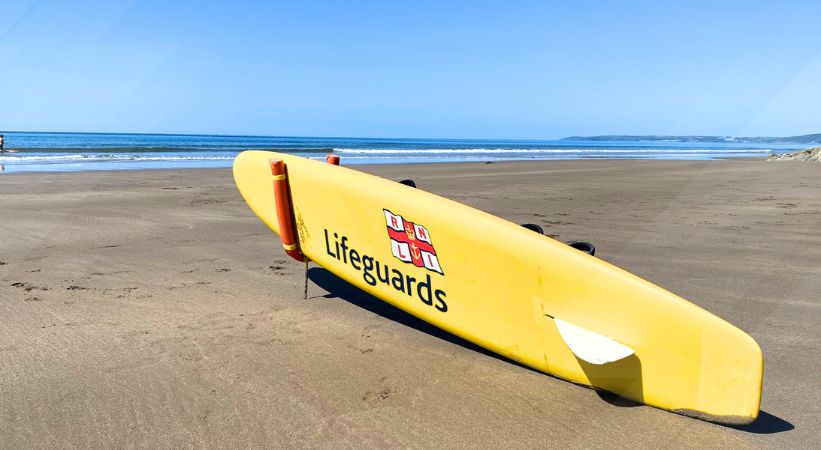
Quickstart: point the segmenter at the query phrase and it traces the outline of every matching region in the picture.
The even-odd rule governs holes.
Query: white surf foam
[[[372,149],[347,148],[334,148],[334,153],[347,154],[399,155],[430,154],[454,155],[463,154],[646,154],[757,154],[769,154],[772,150],[762,149],[723,149],[719,150],[697,149],[600,149],[596,148],[574,149],[570,148],[538,149],[514,148],[480,148],[458,149]]]

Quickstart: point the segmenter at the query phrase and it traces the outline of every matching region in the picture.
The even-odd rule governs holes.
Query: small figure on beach
[[[17,150],[9,149],[5,149],[4,147],[5,143],[5,139],[3,134],[0,134],[0,154],[7,153],[15,153],[19,152]]]

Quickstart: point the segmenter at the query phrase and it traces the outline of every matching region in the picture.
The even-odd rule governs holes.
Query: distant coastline
[[[559,139],[562,141],[589,141],[626,142],[666,142],[689,143],[744,143],[767,144],[821,144],[821,133],[796,136],[780,137],[744,137],[722,136],[681,136],[659,135],[606,135],[584,136],[572,136]]]

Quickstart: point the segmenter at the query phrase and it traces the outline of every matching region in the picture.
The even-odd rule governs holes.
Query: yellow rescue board
[[[721,423],[744,424],[755,420],[759,411],[763,365],[761,350],[751,336],[699,307],[651,283],[592,256],[510,222],[450,200],[382,178],[346,168],[291,155],[259,151],[245,151],[236,158],[233,168],[236,185],[250,207],[270,229],[279,233],[269,160],[273,158],[286,161],[299,245],[304,255],[348,282],[436,326],[525,365],[575,383],[592,386],[652,406]]]

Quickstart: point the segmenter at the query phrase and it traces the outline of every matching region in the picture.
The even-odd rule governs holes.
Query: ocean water
[[[17,153],[0,154],[0,165],[4,172],[191,168],[230,167],[235,156],[242,150],[259,149],[298,154],[322,160],[327,153],[338,154],[346,165],[366,164],[456,162],[518,160],[608,159],[665,159],[688,160],[720,159],[738,157],[758,157],[803,148],[802,144],[786,145],[729,142],[703,143],[665,141],[575,141],[409,139],[280,137],[137,134],[4,132],[7,149],[17,149]]]

